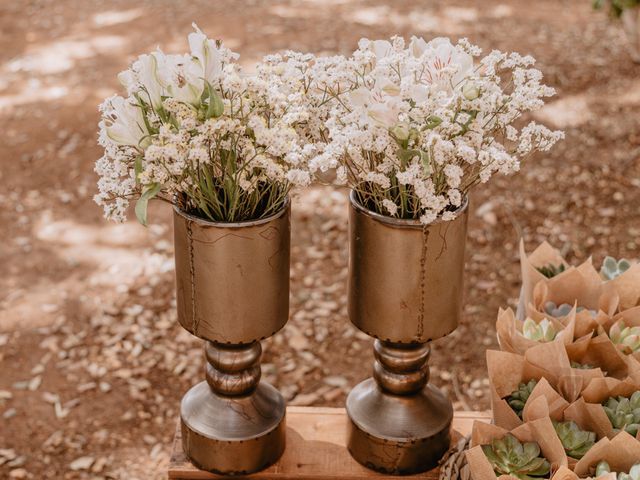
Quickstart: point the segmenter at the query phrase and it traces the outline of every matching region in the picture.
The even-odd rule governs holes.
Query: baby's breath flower
[[[518,171],[522,160],[535,151],[546,151],[563,136],[562,132],[553,132],[534,122],[518,130],[515,122],[526,112],[539,109],[555,90],[540,83],[543,75],[532,67],[533,57],[495,51],[476,62],[481,50],[463,38],[455,45],[445,38],[436,38],[430,41],[414,37],[406,46],[401,37],[393,37],[390,41],[362,39],[350,58],[335,57],[331,60],[308,68],[296,77],[309,87],[305,95],[310,108],[309,136],[322,143],[309,163],[312,171],[323,171],[341,164],[339,179],[355,190],[358,198],[366,199],[366,205],[382,214],[433,222],[436,218],[451,219],[453,210],[461,205],[464,197],[475,184],[487,182],[495,173],[508,175]],[[289,59],[284,69],[296,76],[296,70]]]
[[[104,207],[105,216],[117,221],[124,221],[129,201],[158,196],[206,219],[220,221],[241,221],[271,214],[283,205],[290,188],[309,185],[311,160],[325,149],[315,149],[314,140],[306,126],[320,123],[305,96],[305,86],[297,77],[315,60],[312,55],[291,53],[287,61],[282,57],[269,57],[259,65],[255,76],[244,76],[236,62],[238,56],[218,42],[208,39],[194,24],[195,32],[189,35],[190,53],[185,55],[166,55],[160,51],[139,57],[130,68],[118,76],[127,90],[128,98],[113,96],[102,103],[99,141],[105,150],[103,157],[96,162],[96,171],[100,176],[95,201]],[[146,211],[135,208],[141,223],[146,223]]]

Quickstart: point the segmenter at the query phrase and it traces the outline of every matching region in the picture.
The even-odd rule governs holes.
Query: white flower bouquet
[[[136,199],[136,215],[141,223],[146,224],[148,201],[153,198],[161,199],[206,220],[233,222],[267,217],[281,209],[292,186],[309,184],[308,160],[314,153],[314,146],[304,137],[307,114],[300,87],[270,74],[265,66],[258,65],[256,75],[244,76],[236,62],[238,55],[210,39],[194,26],[197,30],[189,35],[190,53],[185,55],[167,55],[159,51],[142,56],[118,77],[127,90],[128,97],[114,96],[102,103],[99,142],[104,148],[104,156],[96,162],[96,171],[100,177],[95,201],[104,207],[106,217],[119,221],[124,220],[129,202]]]
[[[559,131],[553,132],[533,122],[518,127],[517,122],[524,113],[540,108],[554,90],[540,83],[543,74],[530,66],[535,62],[532,57],[495,51],[476,62],[481,50],[462,39],[456,46],[444,37],[427,41],[414,37],[407,46],[401,37],[393,37],[390,41],[362,39],[352,57],[311,69],[307,101],[327,114],[322,134],[327,143],[310,163],[311,172],[336,167],[338,181],[348,184],[356,193],[357,200],[365,207],[380,214],[430,223],[440,216],[446,221],[453,218],[464,197],[475,184],[486,182],[495,173],[510,174],[519,170],[521,161],[536,150],[546,151],[564,135]]]
[[[207,220],[232,222],[266,217],[281,208],[292,186],[309,184],[312,175],[335,168],[338,183],[350,185],[362,205],[380,214],[430,223],[439,216],[450,221],[471,187],[487,181],[494,173],[510,174],[518,170],[523,159],[537,150],[547,150],[564,135],[532,122],[518,127],[521,114],[540,108],[554,90],[540,83],[542,74],[531,66],[534,58],[495,51],[476,62],[480,50],[463,39],[456,45],[441,37],[428,42],[414,36],[408,46],[397,36],[388,41],[362,39],[352,57],[321,57],[293,52],[269,56],[257,66],[256,75],[244,76],[235,61],[238,56],[197,30],[189,35],[190,55],[166,55],[159,51],[141,57],[119,77],[129,97],[112,96],[101,105],[100,142],[106,151],[95,167],[100,176],[97,200],[109,218],[123,221],[128,203],[135,198],[137,218],[145,224],[147,202],[156,197]]]

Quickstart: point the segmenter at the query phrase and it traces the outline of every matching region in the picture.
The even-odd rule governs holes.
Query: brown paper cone
[[[564,421],[573,421],[583,430],[595,432],[598,438],[602,439],[613,435],[613,428],[604,410],[600,404],[590,404],[585,402],[582,397],[564,410]]]
[[[523,240],[521,240],[519,245],[522,283],[521,300],[521,309],[531,302],[534,286],[539,282],[548,280],[545,276],[538,271],[537,268],[552,265],[562,265],[569,269],[568,263],[562,257],[559,251],[550,246],[546,241],[540,245],[529,255],[526,254]]]
[[[573,470],[577,464],[577,461],[572,462],[573,459],[569,459],[570,468],[560,467],[557,472],[553,475],[552,480],[577,480],[580,478]],[[598,480],[618,480],[614,472],[598,477]],[[593,477],[582,477],[586,480],[592,480]]]
[[[595,432],[600,438],[605,436],[612,437],[615,435],[612,425],[601,404],[610,398],[620,396],[629,397],[640,388],[637,383],[630,379],[620,380],[612,378],[604,378],[602,379],[594,379],[583,392],[581,398],[565,410],[565,417],[572,416],[587,419],[592,427],[591,430]]]
[[[620,298],[619,305],[619,311],[623,311],[640,305],[640,263],[635,263],[625,272],[623,274],[608,282],[616,291]]]
[[[564,410],[571,404],[557,392],[553,388],[545,378],[541,378],[532,392],[525,405],[523,412],[523,416],[524,422],[531,421],[547,417],[559,421],[563,418]],[[541,406],[544,401],[545,407]]]
[[[631,467],[636,463],[640,461],[640,441],[625,432],[620,432],[611,440],[604,438],[594,445],[580,461],[576,465],[574,471],[580,478],[591,474],[598,462],[604,460],[610,465],[612,472],[628,472]]]
[[[595,403],[600,404],[608,399],[608,398],[616,396],[623,396],[627,397],[631,395],[640,388],[632,379],[619,380],[614,378],[604,378],[602,379],[596,379],[592,380],[582,393],[582,398],[588,403]]]
[[[583,371],[571,368],[569,358],[565,346],[557,342],[551,342],[540,344],[528,350],[524,356],[527,363],[543,371],[545,376],[556,391],[560,393],[568,402],[572,402],[576,400],[592,378],[598,378],[593,372]]]
[[[500,309],[498,315],[496,325],[497,335],[499,344],[502,350],[513,353],[524,354],[529,349],[541,343],[533,340],[527,339],[523,334],[524,321],[517,319],[512,309],[509,308],[505,310]],[[575,328],[575,314],[570,320],[565,324],[553,318],[547,318],[553,326],[557,333],[556,337],[552,342],[559,342],[567,345],[573,343]]]
[[[565,346],[570,360],[571,361],[594,366],[598,372],[591,373],[590,377],[595,378],[607,376],[620,379],[628,378],[630,370],[627,359],[613,344],[607,335],[603,333],[595,337],[587,336],[577,340],[571,344]],[[589,373],[592,369],[582,371]]]
[[[637,384],[630,379],[620,380],[612,378],[593,379],[588,386],[582,393],[582,397],[568,407],[564,412],[565,420],[574,420],[581,428],[593,431],[600,437],[606,436],[610,437],[614,436],[613,427],[601,404],[606,401],[611,397],[623,396],[624,397],[629,397],[640,388]]]
[[[490,385],[490,395],[494,420],[495,424],[503,428],[512,429],[517,427],[523,423],[522,421],[504,399],[516,390],[520,383],[527,382],[533,379],[538,380],[545,376],[545,371],[527,363],[522,356],[507,352],[488,350],[486,354]]]
[[[596,279],[587,279],[577,269],[565,272],[569,275],[554,277],[553,282],[539,282],[534,288],[532,302],[527,305],[526,314],[538,322],[549,316],[545,310],[546,303],[552,300],[556,305],[568,304],[587,309],[579,312],[573,312],[565,317],[558,317],[559,321],[566,325],[570,320],[571,315],[575,315],[575,328],[574,337],[579,338],[598,330],[599,326],[609,324],[617,309],[619,299],[616,292],[611,288],[604,287],[602,283],[594,283]],[[594,316],[587,310],[594,310],[598,313]]]
[[[552,480],[578,480],[579,477],[569,468],[563,466],[558,469],[554,474],[552,478]]]
[[[597,310],[599,306],[598,300],[602,291],[602,282],[598,274],[590,263],[586,263],[576,268],[571,268],[559,275],[550,279],[546,282],[540,282],[548,287],[549,294],[546,300],[555,302],[558,305],[565,303],[572,304],[577,300],[579,306]],[[535,297],[535,287],[538,285],[534,285],[534,299]]]
[[[473,480],[491,480],[496,478],[493,468],[482,452],[481,445],[489,444],[495,439],[501,438],[509,432],[522,442],[536,442],[540,447],[542,455],[551,463],[552,472],[561,467],[567,467],[568,463],[562,444],[556,434],[550,418],[542,418],[522,425],[510,431],[499,427],[481,422],[475,422],[472,430],[471,443],[472,447],[466,454],[467,460]]]

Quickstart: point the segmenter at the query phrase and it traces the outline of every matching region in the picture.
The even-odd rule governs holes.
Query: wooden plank
[[[284,454],[276,464],[265,470],[247,477],[252,479],[297,480],[339,480],[351,479],[362,480],[374,478],[379,479],[397,479],[397,477],[376,473],[365,468],[352,459],[346,448],[346,425],[347,419],[343,408],[287,407],[287,446]],[[212,480],[237,477],[224,477],[199,470],[189,462],[182,450],[179,422],[174,440],[168,475],[169,480]],[[474,421],[491,422],[490,412],[456,412],[453,423],[454,437],[470,434]],[[436,469],[426,473],[410,476],[411,478],[435,480],[439,472]]]

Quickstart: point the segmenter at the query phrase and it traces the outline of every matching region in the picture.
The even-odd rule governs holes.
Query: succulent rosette
[[[534,442],[520,442],[514,435],[508,434],[502,438],[493,440],[490,445],[482,445],[482,450],[492,466],[497,476],[504,475],[510,475],[523,480],[530,480],[536,478],[544,478],[549,476],[551,465],[545,458],[541,456],[541,451],[539,445]]]
[[[630,468],[629,472],[613,472],[608,462],[602,461],[597,464],[595,471],[595,476],[596,478],[604,476],[611,473],[615,473],[617,480],[640,480],[640,462],[635,464]]]
[[[529,349],[541,343],[556,341],[567,344],[574,342],[575,316],[564,323],[550,316],[537,321],[527,317],[523,320],[519,320],[515,315],[511,308],[504,310],[500,309],[497,317],[496,326],[497,335],[501,350],[523,354]]]
[[[522,419],[523,411],[528,399],[536,386],[538,382],[533,379],[525,383],[524,382],[519,384],[517,389],[515,390],[508,396],[505,399],[509,405],[518,416],[518,417]]]
[[[611,340],[622,353],[627,354],[631,354],[640,351],[640,326],[629,326],[626,324],[624,319],[620,319],[613,324],[609,331],[609,336]]]
[[[553,422],[556,432],[562,443],[566,453],[570,457],[576,459],[582,458],[596,442],[596,433],[594,432],[582,430],[575,422],[571,421],[565,422]]]
[[[640,390],[628,397],[619,396],[610,398],[602,405],[616,433],[623,430],[632,435],[636,436],[640,430]]]
[[[605,281],[615,279],[629,270],[632,264],[629,260],[622,258],[624,259],[616,260],[614,257],[606,256],[601,267],[600,273]]]

